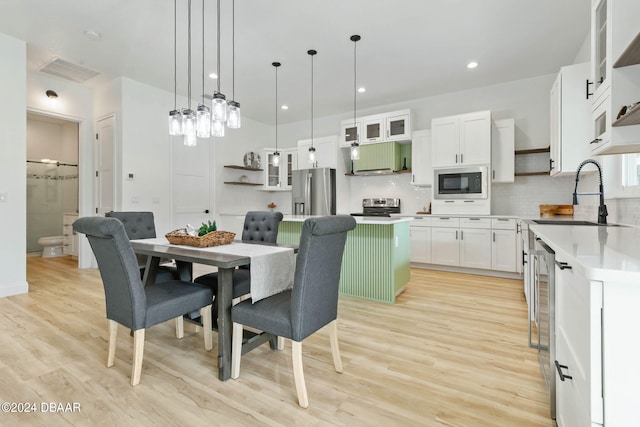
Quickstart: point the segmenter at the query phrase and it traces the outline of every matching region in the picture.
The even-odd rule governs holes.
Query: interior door
[[[111,115],[97,121],[96,126],[96,184],[96,214],[104,215],[104,213],[114,210],[115,192],[114,172],[115,168],[115,116]]]
[[[197,226],[206,221],[214,219],[212,202],[213,198],[212,193],[213,186],[211,182],[211,176],[210,172],[212,163],[210,154],[211,142],[199,140],[197,145],[188,147],[183,144],[181,138],[173,138],[172,143],[172,167],[173,171],[172,188],[172,225],[174,229],[183,228],[188,224]]]

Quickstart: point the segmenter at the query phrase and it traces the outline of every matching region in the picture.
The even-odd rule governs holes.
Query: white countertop
[[[391,225],[406,222],[412,221],[414,217],[374,217],[354,216],[353,218],[355,219],[357,224],[366,224]],[[303,222],[307,219],[315,216],[286,215],[285,215],[284,216],[283,221],[299,222]]]
[[[602,281],[631,282],[640,283],[640,228],[620,226],[586,226],[564,225],[545,225],[529,222],[529,228],[549,246],[556,252],[556,257],[570,264],[577,264],[581,266],[588,279]]]
[[[463,214],[413,214],[402,213],[398,214],[390,214],[394,218],[408,217],[413,218],[431,217],[435,218],[439,217],[460,218],[499,218],[516,219],[519,217],[516,215],[485,215]]]

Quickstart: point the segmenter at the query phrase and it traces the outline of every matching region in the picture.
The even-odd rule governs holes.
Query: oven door
[[[488,196],[488,179],[487,175],[488,171],[488,167],[472,167],[468,168],[440,169],[434,169],[434,199],[486,199]]]

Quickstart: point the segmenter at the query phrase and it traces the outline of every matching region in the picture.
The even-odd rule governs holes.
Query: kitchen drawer
[[[491,228],[493,229],[516,230],[517,220],[514,218],[492,218],[491,221]]]
[[[432,225],[431,221],[432,219],[433,218],[429,217],[416,216],[412,222],[410,223],[410,227],[431,227]]]
[[[443,227],[458,228],[460,224],[460,218],[455,217],[443,216],[436,216],[431,218],[431,225],[434,227]]]
[[[464,217],[460,219],[460,228],[468,228],[487,229],[491,228],[491,218],[473,217]]]

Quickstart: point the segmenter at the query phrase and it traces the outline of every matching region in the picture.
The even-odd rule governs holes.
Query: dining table
[[[213,247],[208,248],[171,244],[164,238],[138,239],[131,240],[131,245],[135,253],[147,256],[147,260],[143,280],[146,287],[155,283],[155,279],[161,260],[171,259],[175,260],[181,280],[192,281],[192,267],[194,263],[217,267],[218,281],[218,287],[215,301],[218,306],[218,379],[225,381],[231,377],[231,363],[232,321],[231,317],[232,295],[232,284],[233,271],[238,267],[251,264],[251,250],[245,249],[250,247],[241,244],[259,245],[265,248],[261,252],[273,253],[282,252],[283,248],[288,249],[293,253],[297,251],[297,247],[289,245],[251,241],[235,241],[229,245],[233,250],[217,250]],[[276,337],[268,334],[255,334],[244,340],[242,350],[243,354],[269,340],[272,349],[276,348]],[[271,252],[268,247],[274,248]]]

